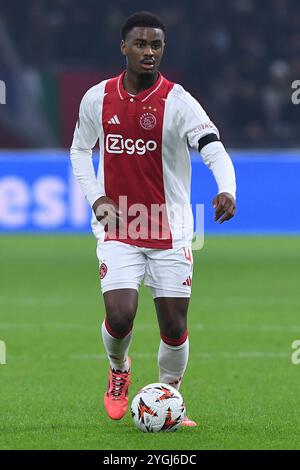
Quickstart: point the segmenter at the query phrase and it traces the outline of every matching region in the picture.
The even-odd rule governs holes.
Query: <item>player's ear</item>
[[[125,57],[126,54],[126,44],[124,40],[121,40],[120,48],[121,52]]]

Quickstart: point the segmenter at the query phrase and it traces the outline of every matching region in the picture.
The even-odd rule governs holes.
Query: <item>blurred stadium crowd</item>
[[[98,74],[101,79],[117,74],[125,65],[119,50],[120,28],[126,16],[142,9],[147,9],[160,15],[167,27],[165,58],[161,70],[170,79],[179,82],[198,98],[220,129],[224,143],[230,147],[296,147],[300,145],[299,121],[300,107],[291,102],[293,80],[300,80],[300,0],[238,0],[164,1],[153,0],[149,3],[133,0],[114,0],[110,2],[97,0],[0,0],[0,25],[16,55],[13,64],[9,57],[10,46],[0,45],[0,79],[6,78],[9,97],[9,85],[20,72],[31,97],[37,100],[52,136],[43,140],[32,140],[31,145],[67,145],[70,135],[62,137],[63,119],[72,119],[60,107],[71,105],[56,97],[62,93],[60,75],[66,72],[78,72],[71,80],[74,88],[84,87],[79,72]],[[2,105],[0,112],[0,146],[10,146],[15,139],[4,139],[4,129],[6,125],[6,135],[13,132],[12,126],[8,133],[9,121],[5,116]],[[75,116],[79,104],[78,100],[73,103]],[[91,83],[84,82],[89,87],[98,81],[93,79]],[[37,112],[36,123],[41,121]]]

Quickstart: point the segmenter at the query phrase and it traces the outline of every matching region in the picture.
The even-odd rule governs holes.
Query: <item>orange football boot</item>
[[[107,413],[110,418],[114,420],[118,420],[122,419],[125,414],[127,410],[128,404],[128,390],[130,383],[130,368],[124,372],[110,368],[109,380],[108,384],[107,389],[104,395],[104,405]]]
[[[191,420],[186,416],[185,417],[182,422],[182,426],[185,427],[193,427],[197,426],[197,423],[195,421]]]

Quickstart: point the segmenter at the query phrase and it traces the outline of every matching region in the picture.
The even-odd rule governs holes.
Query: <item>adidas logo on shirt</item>
[[[120,123],[119,119],[117,115],[115,115],[107,122],[110,124],[115,124],[119,125]]]

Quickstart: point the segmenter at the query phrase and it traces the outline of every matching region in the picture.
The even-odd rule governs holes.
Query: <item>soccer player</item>
[[[109,417],[116,420],[123,418],[128,406],[128,389],[130,382],[130,360],[128,356],[134,320],[137,311],[139,287],[142,281],[151,288],[159,324],[161,339],[158,352],[159,381],[179,389],[188,362],[189,348],[187,317],[191,289],[193,262],[191,248],[193,233],[193,220],[190,205],[190,148],[199,151],[204,162],[212,171],[218,186],[218,193],[213,202],[215,209],[215,220],[222,223],[235,215],[235,175],[232,163],[221,142],[218,131],[201,106],[183,87],[168,80],[158,70],[164,53],[166,28],[159,18],[149,12],[139,12],[128,18],[122,28],[121,52],[126,59],[126,69],[117,77],[105,80],[88,90],[82,100],[71,150],[71,159],[74,173],[93,211],[92,227],[97,240],[100,278],[106,313],[102,326],[102,337],[110,365],[108,385],[104,395],[104,406]],[[99,170],[96,178],[92,162],[92,149],[99,138],[100,150]],[[182,425],[193,426],[197,424],[186,417]]]

